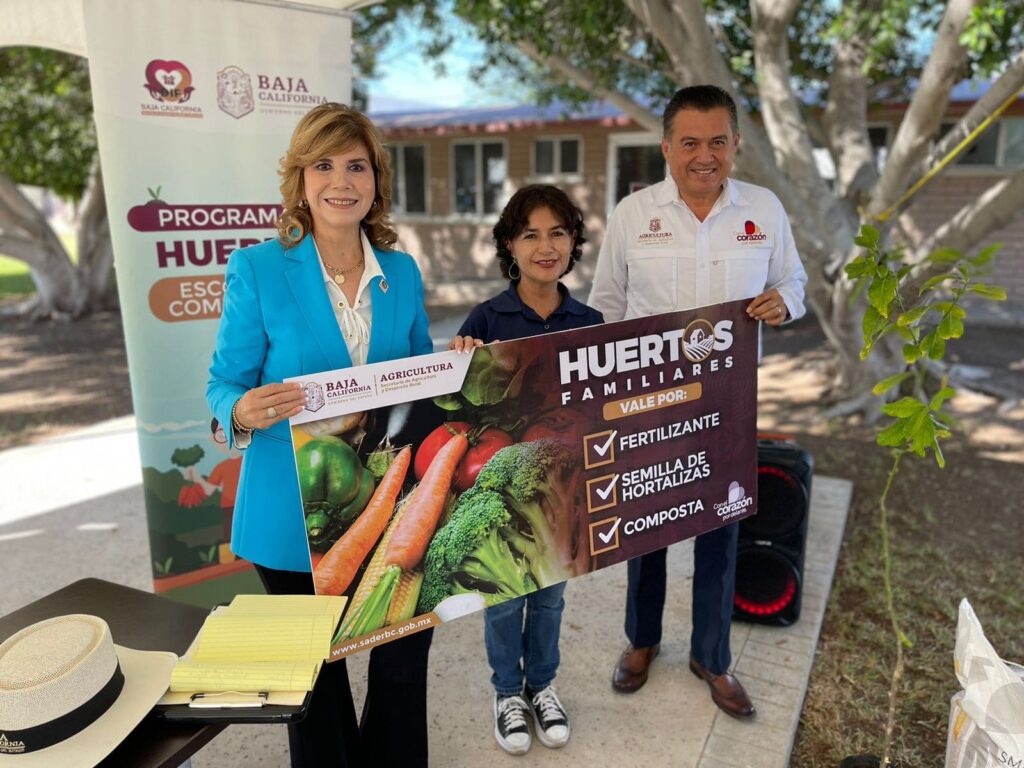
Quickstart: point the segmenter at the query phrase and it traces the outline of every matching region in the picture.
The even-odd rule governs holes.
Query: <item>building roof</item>
[[[570,121],[611,120],[617,122],[629,122],[620,110],[605,102],[597,102],[581,108],[574,108],[559,101],[546,106],[530,104],[469,108],[444,108],[390,112],[374,112],[369,116],[379,128],[394,130],[410,129],[433,130],[448,128],[476,127],[486,132],[503,131],[512,126],[539,125]]]

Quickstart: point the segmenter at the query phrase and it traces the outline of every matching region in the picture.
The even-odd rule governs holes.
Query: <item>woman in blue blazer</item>
[[[410,255],[392,249],[397,237],[389,222],[392,173],[388,155],[373,124],[358,111],[338,104],[322,104],[301,118],[280,168],[284,212],[277,224],[280,238],[234,252],[227,266],[223,309],[207,389],[208,406],[244,454],[230,546],[237,555],[252,561],[269,593],[313,593],[311,565],[287,419],[301,411],[306,403],[300,385],[282,383],[285,378],[432,352],[420,273]],[[358,727],[344,661],[326,664],[305,721],[289,728],[292,766],[426,766],[426,667],[431,634],[429,630],[372,650],[366,702]]]

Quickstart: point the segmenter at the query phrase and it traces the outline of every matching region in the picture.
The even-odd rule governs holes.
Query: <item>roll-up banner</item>
[[[234,560],[228,545],[241,457],[228,449],[221,426],[212,422],[204,399],[207,372],[221,309],[224,267],[232,250],[275,236],[273,225],[280,211],[277,168],[298,118],[320,102],[350,100],[350,20],[336,13],[227,0],[177,0],[173,3],[143,3],[136,0],[89,0],[84,6],[92,91],[140,446],[155,591],[196,604],[211,604],[240,591],[252,591],[259,583],[248,562]]]

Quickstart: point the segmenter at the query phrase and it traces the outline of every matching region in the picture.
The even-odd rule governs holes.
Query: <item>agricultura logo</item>
[[[649,230],[652,232],[659,232],[662,227],[660,218],[655,217],[650,220],[649,225]]]

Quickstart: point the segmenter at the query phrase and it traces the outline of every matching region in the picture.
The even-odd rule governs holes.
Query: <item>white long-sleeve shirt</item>
[[[596,267],[592,291],[586,303],[603,313],[606,322],[695,308],[759,295],[769,288],[778,289],[793,320],[805,315],[804,295],[807,277],[798,256],[788,218],[780,201],[769,189],[727,178],[722,194],[702,223],[680,198],[676,184],[672,177],[623,198],[610,217]]]

